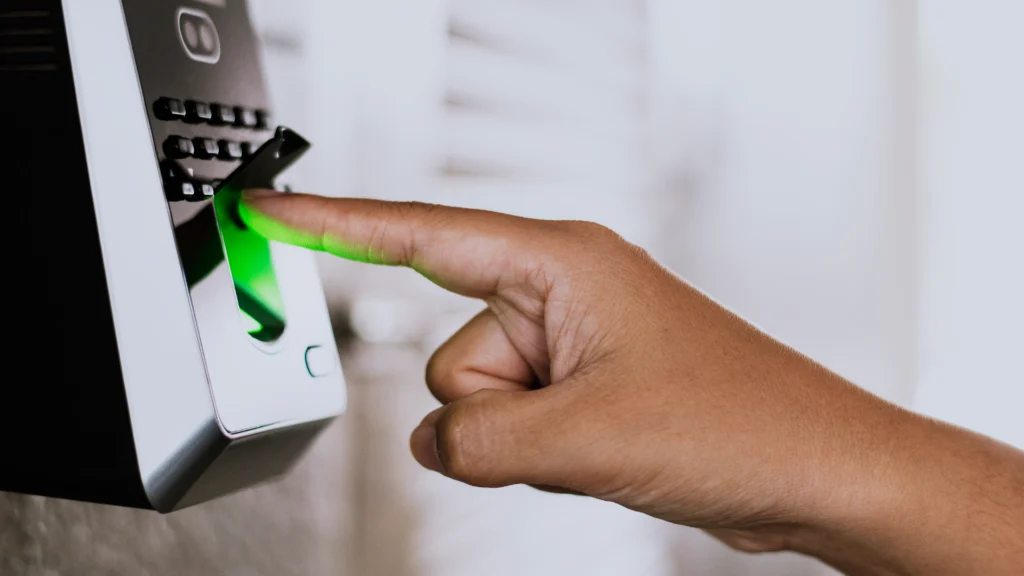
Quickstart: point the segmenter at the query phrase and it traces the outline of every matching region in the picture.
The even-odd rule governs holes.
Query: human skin
[[[487,307],[438,350],[427,366],[427,385],[442,405],[412,432],[412,453],[424,467],[480,488],[523,484],[607,500],[667,521],[704,529],[733,547],[748,552],[794,551],[813,556],[848,574],[995,575],[1024,574],[1024,453],[994,440],[906,411],[866,392],[768,336],[714,302],[608,229],[590,223],[531,220],[495,213],[428,205],[249,191],[239,209],[248,226],[270,238],[364,262],[411,267],[444,289],[485,302]]]

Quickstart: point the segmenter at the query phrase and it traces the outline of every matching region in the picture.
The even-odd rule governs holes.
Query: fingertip
[[[275,212],[274,202],[267,202],[267,200],[279,194],[276,191],[261,189],[242,190],[238,205],[239,214],[245,224],[251,228],[258,228],[263,224],[265,219],[272,218]]]
[[[279,196],[281,193],[275,190],[269,189],[247,189],[242,192],[242,201],[244,202],[257,201],[263,199]]]
[[[410,447],[414,458],[420,465],[429,470],[442,474],[446,473],[438,451],[437,441],[436,424],[443,409],[439,409],[426,417],[423,421],[412,433],[410,439]]]
[[[315,250],[322,250],[322,240],[317,236],[285,222],[287,207],[287,196],[276,191],[255,189],[243,191],[238,208],[239,217],[246,226],[255,232],[270,240]]]
[[[239,202],[239,212],[246,224],[255,227],[263,225],[265,220],[271,220],[280,221],[286,214],[284,204],[279,200],[284,196],[275,190],[261,189],[249,189],[242,192]]]

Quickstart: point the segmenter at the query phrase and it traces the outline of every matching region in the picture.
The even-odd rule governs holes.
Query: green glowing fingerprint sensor
[[[238,208],[241,192],[227,188],[220,191],[214,199],[215,211],[234,285],[241,322],[244,329],[253,339],[266,343],[274,342],[283,334],[286,324],[285,309],[274,268],[270,242],[244,225],[238,215]]]

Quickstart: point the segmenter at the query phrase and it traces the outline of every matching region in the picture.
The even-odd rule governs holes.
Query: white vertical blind
[[[282,118],[299,118],[298,129],[310,132],[314,148],[304,172],[294,178],[300,187],[327,194],[434,202],[496,210],[543,218],[598,220],[641,244],[654,235],[648,224],[643,146],[646,116],[644,82],[646,71],[644,3],[640,0],[605,0],[600,2],[523,0],[429,1],[380,0],[372,3],[309,1],[287,5],[261,0],[256,5]],[[477,305],[451,297],[406,271],[370,268],[324,259],[320,266],[334,304],[354,308],[361,324],[377,338],[407,340],[440,334],[449,329],[443,320],[449,313],[460,318]],[[286,53],[293,47],[304,52],[301,63],[291,60]],[[304,76],[290,88],[275,85],[298,74]],[[334,110],[326,104],[334,93],[341,94]],[[338,139],[337,132],[349,133],[349,140]],[[312,107],[313,97],[325,105]]]
[[[453,0],[450,5],[441,177],[438,200],[450,203],[494,209],[537,217],[597,220],[640,242],[645,239],[643,203],[636,200],[644,191],[643,144],[646,115],[644,85],[646,70],[644,2],[633,0],[607,0],[602,2],[519,0]]]
[[[436,201],[543,218],[598,220],[639,243],[654,235],[648,226],[644,161],[646,52],[644,2],[633,0],[452,0],[449,5],[444,88],[436,172]],[[661,523],[594,501],[547,497],[523,488],[484,492],[430,479],[409,492],[422,511],[424,530],[417,536],[419,574],[452,576],[487,573],[496,576],[526,574],[657,575],[674,573]],[[474,550],[472,555],[458,554],[459,550]]]

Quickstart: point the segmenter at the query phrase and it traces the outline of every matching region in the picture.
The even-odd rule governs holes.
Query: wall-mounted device
[[[236,213],[242,189],[274,186],[277,175],[304,154],[310,144],[288,129],[274,127],[246,0],[5,0],[0,8],[0,109],[5,113],[7,145],[2,159],[3,191],[15,207],[14,224],[5,227],[8,310],[5,383],[0,390],[0,490],[151,509],[168,513],[286,473],[318,434],[346,405],[345,387],[323,292],[311,253],[268,241],[247,229]]]

